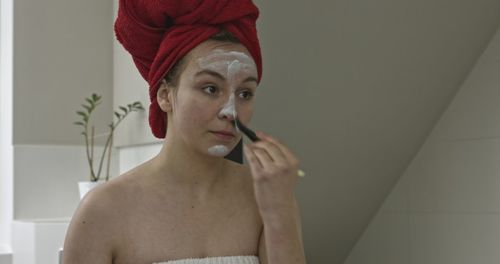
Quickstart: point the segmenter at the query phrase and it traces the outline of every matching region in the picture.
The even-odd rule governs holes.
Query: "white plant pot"
[[[91,190],[97,186],[103,183],[103,181],[94,182],[90,181],[80,181],[82,182],[78,182],[79,187],[80,199],[84,199],[82,198]]]

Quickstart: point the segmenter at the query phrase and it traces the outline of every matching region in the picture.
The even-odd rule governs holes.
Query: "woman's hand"
[[[285,217],[296,210],[296,203],[294,190],[298,177],[297,173],[299,165],[298,159],[295,156],[283,143],[272,137],[261,132],[257,132],[257,135],[261,140],[244,146],[244,153],[249,163],[253,179],[255,196],[262,218]]]

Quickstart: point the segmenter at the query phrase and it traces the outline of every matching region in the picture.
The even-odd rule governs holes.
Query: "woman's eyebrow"
[[[199,75],[207,74],[222,80],[225,80],[224,76],[223,76],[217,72],[211,70],[205,69],[203,70],[202,70],[196,73],[195,76],[196,77],[201,76]]]
[[[253,77],[250,77],[246,78],[243,82],[243,83],[248,82],[253,82],[251,81],[258,83],[258,82],[257,78]]]
[[[195,77],[197,77],[204,74],[207,74],[222,80],[226,80],[224,76],[219,73],[218,72],[206,69],[200,71],[195,74]],[[256,77],[250,76],[251,77],[247,77],[243,82],[243,83],[248,82],[253,82],[251,81],[258,83],[258,81]]]

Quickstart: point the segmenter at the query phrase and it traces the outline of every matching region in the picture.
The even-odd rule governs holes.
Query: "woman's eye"
[[[212,95],[216,93],[217,91],[217,87],[210,85],[211,86],[207,86],[202,89],[208,94],[212,94]]]
[[[253,97],[253,93],[249,91],[242,91],[239,95],[242,99],[249,100]]]

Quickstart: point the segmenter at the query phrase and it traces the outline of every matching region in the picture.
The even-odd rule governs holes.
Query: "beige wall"
[[[98,132],[104,130],[111,119],[112,91],[112,42],[114,35],[112,29],[112,0],[87,0],[83,1],[49,0],[39,1],[15,0],[14,7],[14,134],[14,144],[81,145],[83,141],[78,128],[72,124],[77,118],[75,112],[86,97],[95,92],[103,96],[103,103],[95,117]]]
[[[500,87],[500,29],[482,56],[418,154],[390,194],[352,251],[345,264],[408,264],[412,263],[441,264],[499,263],[500,257],[498,247],[500,241]]]

